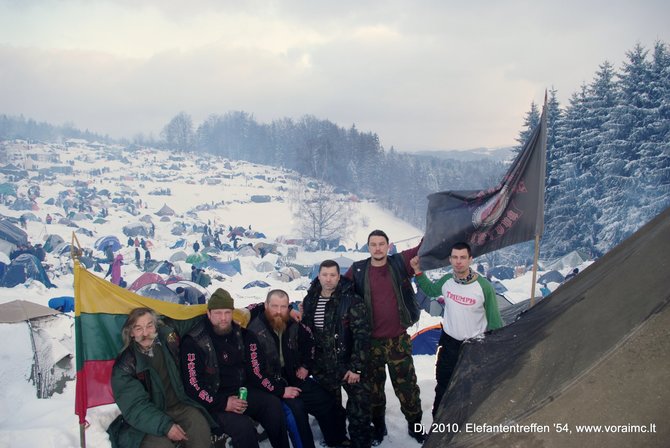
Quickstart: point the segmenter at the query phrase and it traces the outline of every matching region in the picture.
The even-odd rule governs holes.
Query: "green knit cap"
[[[234,309],[234,301],[229,292],[219,287],[212,295],[209,300],[208,305],[208,310],[219,309]]]

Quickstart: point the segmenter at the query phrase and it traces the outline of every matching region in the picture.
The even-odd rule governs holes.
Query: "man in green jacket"
[[[135,308],[129,315],[122,329],[122,335],[125,348],[116,360],[112,372],[111,385],[115,400],[122,413],[111,425],[108,430],[113,448],[173,448],[177,446],[188,448],[209,448],[211,444],[210,427],[211,420],[200,406],[187,396],[183,387],[178,367],[179,337],[173,329],[159,323],[157,314],[149,308]]]
[[[493,286],[486,279],[470,268],[473,258],[468,243],[460,242],[452,246],[450,257],[453,272],[444,276],[434,284],[420,270],[418,256],[411,259],[410,263],[415,273],[417,284],[429,297],[443,296],[444,300],[443,330],[439,341],[436,368],[436,380],[435,397],[432,413],[435,419],[441,399],[447,389],[459,356],[461,346],[464,340],[478,337],[488,330],[493,330],[503,326]]]

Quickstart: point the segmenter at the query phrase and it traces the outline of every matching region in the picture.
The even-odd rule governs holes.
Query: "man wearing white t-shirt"
[[[415,272],[418,286],[430,297],[444,296],[443,330],[439,341],[436,365],[436,378],[435,399],[432,412],[435,418],[441,399],[446,390],[458,359],[461,345],[464,340],[476,337],[488,330],[500,328],[503,324],[498,308],[494,289],[487,279],[471,269],[472,258],[470,246],[465,242],[453,244],[451,251],[450,262],[454,271],[433,284],[420,270],[418,257],[414,257],[410,263]]]

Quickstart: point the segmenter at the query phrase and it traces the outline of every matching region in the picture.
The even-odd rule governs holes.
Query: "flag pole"
[[[535,303],[535,296],[536,280],[538,264],[539,252],[539,243],[540,235],[536,233],[535,238],[534,261],[533,260],[532,280],[530,301],[530,307],[533,307]]]

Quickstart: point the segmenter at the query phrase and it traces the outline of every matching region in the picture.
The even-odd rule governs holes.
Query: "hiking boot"
[[[384,417],[379,418],[373,418],[372,423],[373,423],[372,430],[372,436],[371,445],[376,446],[380,445],[384,438],[387,434],[387,430]]]
[[[345,439],[338,443],[333,445],[329,445],[325,440],[320,441],[320,446],[326,448],[326,447],[331,448],[349,448],[352,446],[351,443],[350,439],[349,439],[345,437]]]
[[[417,431],[415,429],[415,425],[413,424],[408,424],[408,432],[409,436],[416,440],[419,444],[423,444],[426,440],[426,436],[421,430]]]

